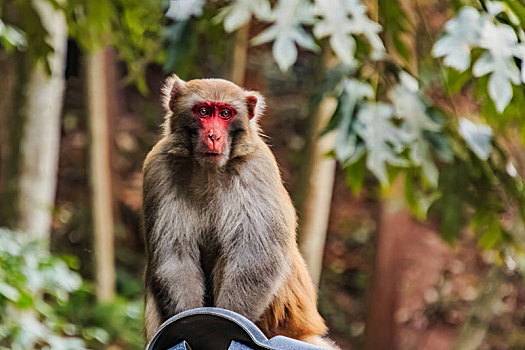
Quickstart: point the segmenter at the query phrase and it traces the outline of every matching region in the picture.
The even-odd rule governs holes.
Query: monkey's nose
[[[208,136],[210,140],[215,141],[219,140],[221,138],[220,135],[214,134],[215,133],[210,133]]]

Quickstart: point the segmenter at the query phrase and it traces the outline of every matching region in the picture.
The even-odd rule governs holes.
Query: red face
[[[200,122],[202,126],[200,137],[200,144],[204,157],[214,161],[221,159],[227,150],[228,146],[228,126],[235,117],[237,113],[236,109],[231,105],[226,103],[211,101],[205,101],[196,104],[192,110],[194,115]]]

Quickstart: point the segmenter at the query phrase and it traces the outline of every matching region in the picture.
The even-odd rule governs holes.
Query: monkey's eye
[[[205,117],[209,115],[209,110],[207,108],[203,107],[202,107],[198,109],[198,113],[200,117]]]
[[[225,119],[229,119],[230,118],[232,114],[231,110],[227,109],[223,109],[225,110],[222,110],[220,114],[221,118]]]

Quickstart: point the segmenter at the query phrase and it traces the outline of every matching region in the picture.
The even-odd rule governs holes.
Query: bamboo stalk
[[[110,161],[109,124],[109,106],[107,86],[106,61],[106,52],[102,50],[95,50],[87,57],[87,85],[89,120],[91,136],[90,151],[90,169],[92,193],[92,204],[95,262],[96,294],[100,301],[112,300],[115,290],[114,245],[111,174]]]

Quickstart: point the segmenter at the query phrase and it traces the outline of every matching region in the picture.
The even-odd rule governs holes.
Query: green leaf
[[[345,82],[345,87],[340,97],[338,107],[335,112],[338,116],[339,123],[335,143],[335,150],[336,158],[344,165],[352,163],[361,157],[365,151],[363,146],[359,143],[357,135],[354,129],[354,115],[357,103],[366,98],[371,98],[375,95],[371,86],[353,79],[350,79]]]
[[[94,339],[98,341],[99,343],[103,344],[107,344],[109,340],[109,336],[108,332],[101,328],[95,327],[91,327],[83,329],[82,333],[83,337],[89,340],[90,339]]]
[[[35,298],[31,295],[29,293],[21,292],[20,297],[16,303],[17,308],[21,309],[32,308],[34,307],[35,303]]]
[[[497,221],[493,217],[488,226],[484,227],[480,238],[478,243],[483,249],[487,250],[495,248],[497,244],[501,242],[503,236],[502,233],[501,227]]]
[[[173,19],[176,21],[184,21],[188,20],[192,16],[200,17],[203,11],[203,7],[205,3],[205,0],[170,0],[169,8],[165,15],[169,18]]]
[[[471,7],[464,7],[455,18],[448,21],[445,27],[447,33],[435,43],[432,53],[436,57],[444,57],[444,64],[448,66],[453,67],[461,72],[466,71],[470,65],[471,49],[479,47],[485,50],[477,60],[472,67],[472,74],[476,77],[480,77],[490,73],[488,85],[488,93],[495,105],[497,111],[501,114],[510,102],[513,96],[512,84],[518,85],[525,80],[525,75],[523,59],[525,58],[525,45],[519,41],[512,25],[502,23],[494,24],[494,16],[506,9],[501,2],[489,2],[486,6],[490,14],[480,14],[477,10]],[[522,75],[516,65],[515,58],[522,58]]]
[[[388,184],[388,178],[386,168],[387,163],[391,165],[403,167],[409,164],[400,154],[405,147],[403,131],[392,123],[393,109],[391,106],[381,103],[365,103],[360,108],[357,115],[357,121],[355,127],[356,132],[363,140],[366,146],[367,152],[367,159],[366,163],[367,167],[379,180],[384,185]]]
[[[47,57],[53,52],[53,48],[47,43],[48,33],[45,27],[43,26],[41,18],[39,14],[35,9],[33,5],[29,5],[24,1],[16,1],[14,3],[18,9],[21,22],[20,28],[24,31],[26,43],[28,43],[26,51],[30,64],[34,65],[38,62],[43,62],[44,66],[48,73],[51,73],[51,71]]]
[[[460,92],[463,87],[467,86],[468,82],[473,79],[472,72],[468,70],[461,72],[456,69],[447,68],[445,74],[446,86],[452,94]]]
[[[386,43],[392,45],[392,48],[387,45],[388,49],[395,49],[399,55],[403,58],[405,62],[408,62],[410,58],[410,50],[402,38],[404,33],[408,33],[410,24],[409,19],[399,0],[378,0],[378,10],[379,22],[383,28]]]
[[[437,41],[432,50],[433,57],[444,57],[444,64],[454,68],[461,72],[465,71],[470,65],[470,52],[473,47],[478,45],[480,38],[484,22],[477,10],[471,7],[464,7],[455,18],[448,21],[445,26],[446,34]]]
[[[305,32],[302,26],[304,24],[310,24],[314,23],[313,8],[310,3],[303,1],[279,1],[268,18],[268,20],[274,23],[250,41],[254,45],[259,45],[274,40],[272,51],[275,60],[282,72],[287,71],[295,62],[297,58],[297,51],[296,44],[313,51],[317,51],[319,48],[310,35]]]
[[[437,132],[441,130],[441,125],[435,121],[429,113],[426,105],[419,94],[417,81],[405,72],[399,73],[401,83],[396,85],[389,93],[389,97],[393,103],[394,109],[397,116],[403,120],[402,128],[404,140],[409,146],[409,153],[410,159],[414,165],[420,166],[426,179],[434,188],[437,184],[439,174],[431,155],[430,150],[430,145],[425,136],[425,132]]]
[[[467,193],[467,189],[469,184],[469,171],[464,164],[458,162],[454,164],[443,166],[440,176],[438,190],[441,194],[441,196],[432,207],[439,214],[441,235],[444,240],[451,243],[457,240],[460,236],[460,230],[466,222],[464,204],[464,199]]]
[[[229,33],[238,29],[248,22],[253,15],[259,19],[264,19],[269,18],[271,11],[269,0],[235,0],[228,6],[222,9],[216,18],[221,21],[224,21],[224,29]]]
[[[377,59],[383,58],[385,49],[383,44],[378,34],[381,30],[381,26],[377,23],[369,19],[366,13],[366,7],[359,1],[354,1],[350,2],[343,0],[317,0],[315,3],[315,12],[321,19],[315,25],[313,29],[314,35],[320,39],[325,37],[329,37],[329,41],[333,50],[342,62],[349,64],[353,64],[356,45],[353,35],[363,34],[373,48],[372,58]]]
[[[525,25],[525,6],[521,1],[517,0],[502,0],[502,2],[506,4],[512,11],[520,21],[522,26]]]
[[[13,232],[0,228],[0,263],[2,267],[0,271],[0,310],[4,310],[8,307],[16,312],[4,312],[0,317],[2,323],[10,326],[0,330],[3,345],[13,349],[51,348],[56,349],[86,349],[81,339],[73,337],[62,337],[62,330],[61,325],[66,322],[56,312],[58,306],[56,297],[66,295],[78,286],[81,281],[79,276],[70,270],[63,261],[51,255],[47,247],[43,242],[24,232]]]
[[[354,194],[358,195],[362,189],[366,173],[366,166],[365,157],[361,157],[356,161],[347,165],[344,168],[345,179],[350,188]]]
[[[409,208],[414,216],[420,220],[425,220],[430,207],[440,196],[437,191],[430,191],[419,188],[418,183],[421,182],[415,169],[411,169],[407,171],[405,179],[405,199]]]
[[[12,48],[16,48],[21,51],[27,47],[27,42],[25,33],[21,30],[15,27],[10,25],[5,25],[0,19],[0,36],[6,49]]]
[[[8,299],[14,302],[18,302],[20,298],[20,294],[17,289],[5,283],[1,282],[0,283],[0,294],[7,298]]]
[[[280,69],[284,72],[288,70],[288,68],[294,64],[297,58],[298,51],[296,47],[295,41],[289,36],[282,35],[277,37],[276,37],[272,48],[272,52],[275,59]]]
[[[510,26],[502,24],[495,25],[491,22],[486,22],[483,27],[482,36],[480,40],[480,46],[487,50],[476,62],[473,67],[473,75],[479,77],[491,73],[489,80],[488,87],[489,95],[494,102],[498,112],[501,113],[510,102],[513,94],[511,82],[517,85],[521,83],[520,72],[514,61],[514,55],[520,52],[521,47],[518,43],[516,34]],[[522,51],[522,56],[525,56],[525,52]]]
[[[459,123],[459,132],[466,142],[469,147],[480,159],[484,160],[488,160],[492,147],[492,129],[487,125],[471,123],[468,119],[464,118],[460,118]]]
[[[452,149],[450,135],[446,132],[442,131],[438,132],[433,132],[425,130],[423,132],[423,136],[429,144],[432,149],[443,162],[449,163],[453,162],[454,154]]]

